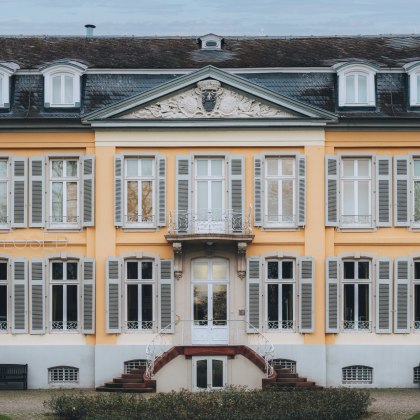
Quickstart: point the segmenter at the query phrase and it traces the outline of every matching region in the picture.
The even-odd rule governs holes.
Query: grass
[[[0,414],[0,420],[12,420],[11,417],[4,415]]]
[[[420,412],[418,413],[417,413],[408,420],[420,420]],[[1,420],[1,417],[0,419]]]

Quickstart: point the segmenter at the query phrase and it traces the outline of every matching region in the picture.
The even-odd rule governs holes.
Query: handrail
[[[172,333],[178,324],[184,326],[187,322],[191,327],[194,320],[176,320],[168,325],[160,331],[146,347],[146,376],[149,380],[153,378],[156,363],[161,356],[170,348],[176,345],[192,345],[184,343],[184,330],[181,331],[181,344],[176,344]],[[257,353],[265,360],[265,372],[268,378],[273,374],[274,369],[271,363],[274,356],[274,346],[261,331],[246,320],[224,320],[227,324],[234,323],[243,323],[245,327],[243,331],[245,335],[252,334],[253,336],[250,343],[230,343],[227,345],[248,345],[254,348]],[[237,328],[236,333],[239,332]],[[255,344],[255,337],[257,342]]]

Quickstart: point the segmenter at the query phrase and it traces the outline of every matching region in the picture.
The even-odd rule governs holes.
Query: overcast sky
[[[85,35],[84,23],[92,23],[96,25],[95,35],[200,35],[212,32],[223,35],[314,35],[395,34],[420,33],[420,0],[170,0],[0,0],[0,35],[36,34],[57,35]]]

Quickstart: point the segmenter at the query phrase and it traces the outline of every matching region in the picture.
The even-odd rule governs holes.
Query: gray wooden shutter
[[[123,226],[123,164],[124,160],[122,155],[116,155],[114,158],[114,225],[119,227]]]
[[[89,257],[85,257],[83,261],[82,274],[82,334],[95,334],[95,262],[93,258]]]
[[[159,312],[158,328],[159,332],[170,333],[174,333],[174,281],[173,260],[161,260],[160,263],[159,288],[159,303],[158,314]]]
[[[28,332],[28,317],[27,286],[27,265],[25,259],[21,258],[16,258],[11,261],[12,267],[12,307],[13,311],[12,328],[12,332],[15,334]]]
[[[339,333],[339,259],[336,257],[327,257],[326,262],[326,333]]]
[[[410,214],[410,197],[409,190],[410,192],[409,179],[409,156],[395,156],[394,159],[394,226],[410,226],[411,215]]]
[[[391,191],[392,181],[392,161],[390,156],[377,156],[376,161],[376,209],[377,213],[376,218],[376,226],[387,227],[392,226],[391,215],[391,209],[392,195]]]
[[[325,168],[326,174],[326,204],[325,225],[337,227],[339,224],[339,207],[338,203],[339,181],[339,163],[338,158],[334,155],[327,155],[325,159],[326,164]]]
[[[377,259],[376,276],[376,333],[392,333],[392,263],[390,259],[391,258],[384,257]]]
[[[189,213],[191,209],[191,158],[188,156],[177,156],[176,165],[176,174],[177,178],[176,187],[176,218],[175,222],[177,232],[187,232],[190,228],[191,216]]]
[[[300,300],[299,304],[300,312],[299,329],[301,333],[314,333],[314,273],[315,275],[314,266],[314,257],[301,257],[299,266],[300,272],[299,278]]]
[[[257,257],[248,257],[247,282],[247,333],[256,333],[261,332],[262,326],[262,301],[261,297],[262,293],[262,269],[261,258]]]
[[[27,158],[15,157],[12,160],[12,201],[11,222],[11,226],[15,228],[23,228],[27,226]]]
[[[230,167],[229,182],[230,186],[229,199],[229,205],[232,212],[230,219],[231,224],[230,229],[234,232],[243,232],[245,219],[244,210],[244,171],[244,158],[241,156],[231,156],[229,161]]]
[[[94,206],[95,198],[95,187],[94,183],[95,173],[95,160],[93,155],[86,155],[83,159],[83,226],[86,227],[90,226],[94,226],[94,218],[95,210]]]
[[[30,334],[45,334],[45,261],[42,259],[32,259],[29,264],[30,264],[29,280],[30,284]]]
[[[411,275],[410,270],[410,263],[409,258],[398,257],[395,261],[394,290],[394,333],[409,333],[410,331],[410,279]]]
[[[157,200],[158,206],[158,221],[157,226],[166,226],[166,156],[158,156],[158,196]]]
[[[263,156],[255,156],[254,159],[254,226],[262,226],[263,224],[264,213],[263,194]]]
[[[30,160],[30,191],[29,202],[30,212],[29,227],[45,227],[45,161],[43,157],[32,157]]]
[[[121,266],[120,259],[116,257],[107,257],[106,276],[106,333],[121,333]]]
[[[303,155],[297,155],[297,180],[298,178],[297,187],[298,195],[297,199],[298,203],[297,214],[297,226],[305,226],[306,222],[306,157]]]

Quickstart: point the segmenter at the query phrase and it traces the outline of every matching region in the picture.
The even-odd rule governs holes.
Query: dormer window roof
[[[41,72],[44,76],[44,106],[47,108],[51,107],[62,108],[80,107],[80,94],[81,88],[80,79],[87,67],[83,64],[73,61],[62,61],[49,64],[41,68]]]
[[[349,62],[345,63],[341,63],[335,66],[334,67],[337,72],[338,78],[338,91],[339,107],[372,107],[376,105],[375,84],[375,77],[377,69],[369,64],[353,62]]]
[[[420,106],[420,61],[414,61],[416,62],[411,62],[404,65],[404,69],[405,69],[409,77],[409,98],[410,106]]]
[[[199,38],[202,50],[219,50],[223,47],[222,46],[223,37],[210,33]]]
[[[10,78],[13,74],[20,67],[16,64],[11,62],[0,62],[0,109],[5,108],[9,108],[10,104]]]

